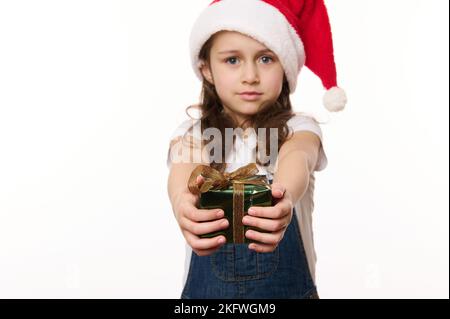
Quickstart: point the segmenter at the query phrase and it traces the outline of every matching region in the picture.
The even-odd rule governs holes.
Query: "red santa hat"
[[[199,16],[193,26],[190,37],[190,48],[191,60],[194,71],[200,80],[203,79],[200,69],[204,62],[199,59],[200,50],[206,41],[214,34],[223,30],[236,31],[251,37],[263,44],[277,55],[284,69],[289,85],[291,94],[295,92],[298,75],[303,65],[305,65],[320,78],[326,90],[323,100],[324,105],[329,111],[334,112],[343,110],[347,101],[345,92],[337,86],[337,79],[330,22],[324,0],[214,0]]]

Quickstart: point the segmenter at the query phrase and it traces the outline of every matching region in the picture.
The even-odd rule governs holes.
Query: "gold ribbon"
[[[244,189],[246,184],[266,186],[270,189],[270,185],[265,176],[257,176],[258,169],[255,163],[251,163],[242,167],[241,167],[230,173],[222,173],[215,169],[205,165],[198,165],[192,172],[188,182],[188,187],[191,193],[198,195],[206,192],[212,189],[219,190],[233,186],[233,235],[234,243],[245,243],[244,227],[242,223],[242,219],[244,215]],[[197,178],[200,174],[204,178],[204,182],[199,189],[197,182]]]

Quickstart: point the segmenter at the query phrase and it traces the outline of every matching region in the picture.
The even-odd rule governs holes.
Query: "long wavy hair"
[[[290,98],[290,88],[285,74],[281,92],[276,101],[269,101],[262,105],[261,109],[249,119],[248,127],[252,127],[257,133],[259,128],[266,128],[265,147],[266,147],[265,154],[270,154],[271,140],[269,137],[271,127],[278,130],[278,151],[285,141],[290,137],[292,133],[287,125],[287,121],[292,118],[295,114],[292,109]],[[237,128],[237,123],[227,114],[224,111],[222,103],[216,91],[215,86],[203,78],[200,102],[198,105],[191,105],[186,108],[186,112],[190,118],[189,110],[194,107],[201,110],[200,125],[201,123],[201,134],[208,128],[215,128],[220,130],[222,141],[215,141],[216,142],[221,142],[222,148],[222,158],[220,163],[210,160],[210,166],[224,173],[227,164],[225,160],[231,149],[225,149],[225,128]],[[208,39],[203,46],[199,54],[199,58],[210,66],[210,53],[214,42],[215,34]],[[258,137],[256,147],[256,160],[257,164],[267,167],[271,163],[261,163],[259,156],[260,141],[261,137]],[[201,141],[203,146],[213,141]],[[233,134],[233,145],[237,136]],[[187,133],[193,130],[193,126],[191,126]]]

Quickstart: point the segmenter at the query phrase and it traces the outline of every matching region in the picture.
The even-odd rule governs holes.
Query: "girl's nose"
[[[243,69],[243,81],[247,83],[250,83],[259,82],[259,77],[257,68],[254,64],[250,63],[248,64],[246,64]]]

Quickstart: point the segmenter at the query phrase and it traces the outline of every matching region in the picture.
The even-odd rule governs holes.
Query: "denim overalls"
[[[258,253],[248,248],[248,244],[226,244],[214,253],[208,256],[199,256],[192,252],[189,270],[184,288],[181,295],[181,299],[268,299],[287,299],[291,298],[304,299],[318,299],[316,288],[311,277],[300,233],[294,208],[292,220],[285,232],[283,239],[275,250],[270,253]]]

